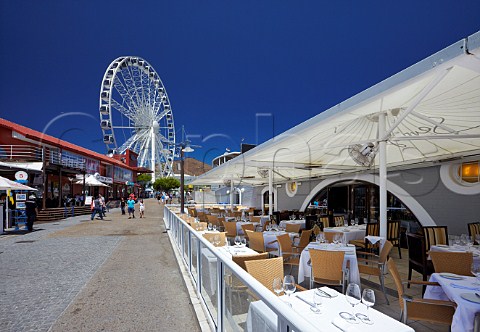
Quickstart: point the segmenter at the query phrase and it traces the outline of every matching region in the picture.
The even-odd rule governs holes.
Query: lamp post
[[[187,152],[193,152],[194,150],[190,145],[190,143],[187,139],[186,141],[181,143],[180,146],[180,167],[181,169],[180,186],[181,206],[180,211],[183,215],[184,211],[185,200],[184,193],[184,153]]]

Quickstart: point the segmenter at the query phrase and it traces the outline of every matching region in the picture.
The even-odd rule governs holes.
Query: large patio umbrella
[[[85,185],[89,186],[106,187],[110,187],[96,179],[93,175],[90,175],[85,178]],[[83,179],[81,179],[77,181],[76,184],[83,184]]]

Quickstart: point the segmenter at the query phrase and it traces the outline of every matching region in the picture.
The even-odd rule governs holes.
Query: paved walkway
[[[163,211],[154,199],[146,201],[146,219],[128,219],[117,211],[108,213],[105,221],[97,220],[91,222],[88,216],[79,216],[54,223],[34,225],[34,233],[16,235],[0,235],[0,331],[176,331],[180,330],[201,331],[170,244],[167,234],[163,233]]]

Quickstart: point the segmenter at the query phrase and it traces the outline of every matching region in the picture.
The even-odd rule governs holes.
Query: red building
[[[15,173],[20,170],[28,173],[27,185],[38,189],[37,196],[41,197],[43,208],[61,207],[67,198],[73,199],[86,196],[101,194],[108,199],[118,199],[133,192],[138,195],[139,187],[136,183],[137,174],[151,172],[144,168],[137,167],[137,155],[130,150],[124,155],[106,156],[51,136],[0,118],[0,166],[3,176],[15,180]],[[83,179],[92,177],[107,186],[88,186]]]

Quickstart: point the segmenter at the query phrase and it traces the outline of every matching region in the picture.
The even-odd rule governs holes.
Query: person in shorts
[[[127,219],[135,218],[134,211],[135,213],[135,201],[133,197],[129,197],[128,201],[127,199],[127,203],[129,218]]]
[[[143,200],[144,199],[140,200],[139,207],[140,214],[140,218],[144,218],[145,205],[144,204]]]

